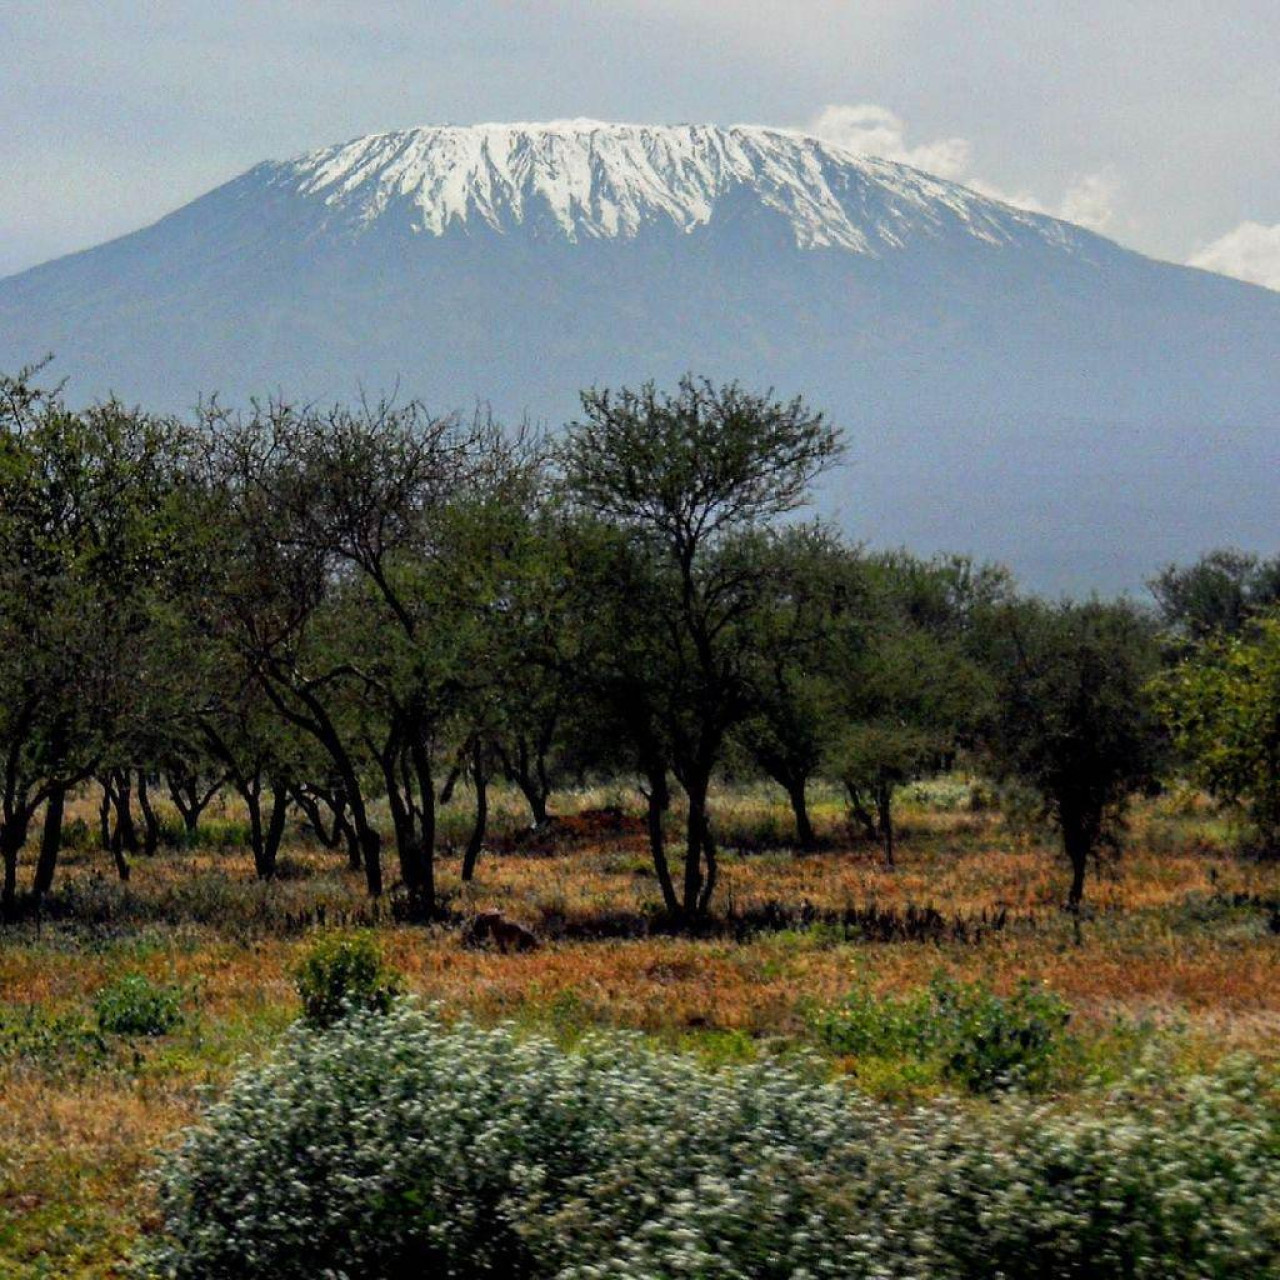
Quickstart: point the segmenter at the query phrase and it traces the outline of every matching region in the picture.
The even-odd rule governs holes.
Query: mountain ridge
[[[679,231],[692,232],[713,220],[717,200],[739,185],[754,186],[764,204],[789,217],[800,248],[837,247],[864,254],[902,246],[892,222],[923,215],[937,231],[939,208],[967,223],[975,237],[999,244],[1012,229],[1033,230],[1065,248],[1079,248],[1081,231],[1059,220],[1019,210],[902,164],[857,155],[807,134],[758,126],[631,125],[579,119],[538,124],[427,126],[369,135],[256,168],[269,181],[290,184],[302,196],[321,196],[335,211],[353,210],[357,224],[382,216],[393,197],[407,198],[422,220],[414,228],[438,236],[475,215],[494,230],[504,230],[504,215],[522,224],[527,206],[542,200],[565,237],[630,238],[642,231],[647,218],[666,217]],[[875,192],[887,208],[860,212],[892,216],[863,226],[846,206],[850,187],[860,196]],[[833,167],[861,181],[832,188]]]
[[[580,121],[550,126],[429,127],[377,134],[253,168],[144,229],[0,281],[0,369],[13,370],[52,351],[78,400],[113,392],[159,409],[185,409],[213,391],[231,403],[271,392],[316,401],[395,387],[443,408],[489,400],[503,417],[564,421],[583,385],[674,379],[688,370],[804,395],[847,428],[854,464],[822,497],[856,537],[997,557],[1048,589],[1135,586],[1164,562],[1224,541],[1274,551],[1280,438],[1280,293],[1141,256],[1083,229],[1004,205],[904,166],[854,156],[808,136],[747,126],[606,126]]]

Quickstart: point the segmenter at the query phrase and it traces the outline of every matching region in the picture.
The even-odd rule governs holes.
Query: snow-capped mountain
[[[75,398],[114,392],[157,407],[184,408],[215,389],[231,402],[271,391],[316,400],[396,387],[443,409],[489,399],[501,414],[561,421],[585,384],[672,380],[687,369],[803,394],[848,428],[851,462],[822,499],[858,537],[1002,557],[1040,586],[1133,586],[1161,563],[1227,541],[1274,550],[1280,539],[1280,293],[1149,260],[1073,225],[1016,209],[904,166],[858,156],[799,133],[751,127],[610,125],[578,120],[545,124],[426,128],[376,135],[253,169],[136,234],[0,281],[0,369],[12,369],[52,350]]]
[[[761,207],[786,219],[798,248],[837,248],[870,255],[907,247],[914,238],[960,232],[995,245],[1011,243],[1028,232],[1062,248],[1079,249],[1084,239],[1075,227],[991,202],[966,189],[897,164],[852,155],[810,136],[755,127],[605,125],[588,119],[545,124],[423,128],[364,137],[280,164],[263,164],[250,175],[298,196],[322,200],[334,225],[356,234],[388,217],[404,219],[413,230],[440,235],[479,226],[506,235],[527,225],[568,239],[633,239],[654,228],[693,233],[710,225],[736,191],[749,188]]]

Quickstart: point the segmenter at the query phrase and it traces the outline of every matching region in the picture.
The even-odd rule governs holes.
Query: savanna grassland
[[[1141,1064],[1179,1076],[1213,1068],[1235,1053],[1261,1060],[1269,1076],[1280,1056],[1280,864],[1236,855],[1229,833],[1201,800],[1168,795],[1136,806],[1124,854],[1092,867],[1085,908],[1078,923],[1062,909],[1066,871],[1053,840],[1012,826],[967,779],[953,776],[899,794],[897,867],[886,866],[878,846],[851,838],[836,791],[816,790],[813,814],[823,847],[807,855],[791,850],[789,813],[778,794],[763,787],[719,788],[711,802],[722,844],[721,893],[714,914],[693,935],[662,933],[655,914],[656,890],[634,792],[600,790],[557,796],[560,818],[542,835],[526,833],[514,795],[495,794],[491,837],[472,885],[460,884],[455,849],[465,835],[465,804],[445,811],[440,890],[449,918],[428,926],[398,921],[395,890],[374,906],[342,857],[292,835],[274,882],[256,881],[233,804],[210,811],[197,844],[138,859],[125,886],[92,840],[73,838],[92,796],[73,805],[61,879],[41,918],[6,927],[0,959],[0,1275],[14,1278],[120,1276],[137,1236],[156,1221],[148,1170],[246,1059],[262,1058],[300,1014],[293,974],[301,958],[334,931],[369,930],[408,991],[455,1017],[512,1024],[571,1044],[593,1028],[627,1028],[715,1063],[817,1053],[823,1070],[898,1108],[965,1088],[932,1061],[891,1038],[851,1054],[831,1031],[833,1012],[856,990],[872,1003],[918,996],[943,975],[1009,997],[1025,980],[1065,1001],[1071,1016],[1036,1087],[1054,1106],[1083,1107],[1091,1079],[1117,1080]],[[541,946],[524,954],[466,944],[467,921],[490,908],[533,929]]]

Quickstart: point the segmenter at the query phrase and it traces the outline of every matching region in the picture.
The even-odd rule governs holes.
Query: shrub
[[[180,1280],[429,1275],[516,1280],[696,1276],[709,1280],[879,1277],[1137,1279],[1273,1274],[1280,1261],[1280,1113],[1255,1080],[1242,1074],[1188,1082],[1177,1091],[1146,1080],[1092,1099],[1088,1113],[1069,1116],[1014,1096],[995,1106],[948,1103],[906,1114],[875,1105],[798,1067],[767,1062],[708,1071],[685,1057],[642,1048],[630,1037],[595,1038],[568,1054],[542,1038],[464,1025],[449,1028],[404,1000],[386,1016],[358,1012],[325,1034],[299,1027],[272,1062],[244,1074],[162,1170],[160,1228],[141,1262],[141,1274]]]
[[[162,1036],[176,1029],[182,1023],[181,994],[177,988],[154,983],[143,974],[131,974],[112,982],[100,990],[94,1003],[99,1031],[106,1033],[133,1036]]]
[[[936,1037],[945,1076],[979,1093],[1015,1086],[1038,1087],[1046,1083],[1056,1054],[1064,1042],[1063,1032],[1070,1018],[1070,1007],[1057,994],[1024,978],[1014,994],[1006,998],[995,994],[982,984],[964,984],[936,978],[930,988],[935,1017]]]
[[[938,975],[926,991],[901,998],[878,997],[864,988],[855,989],[839,1007],[823,1016],[818,1025],[820,1036],[838,1052],[855,1056],[901,1057],[936,1063],[942,1076],[982,1094],[1016,1086],[1034,1089],[1047,1084],[1057,1055],[1064,1046],[1070,1007],[1056,994],[1025,980],[1011,997],[998,996],[983,983],[963,983]]]
[[[327,1028],[354,1009],[386,1014],[402,986],[400,977],[386,966],[375,940],[367,933],[336,935],[321,939],[295,968],[295,983],[303,1004],[304,1019],[312,1027]]]

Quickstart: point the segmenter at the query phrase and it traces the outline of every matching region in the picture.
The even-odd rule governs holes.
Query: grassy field
[[[1060,909],[1066,873],[1052,846],[971,805],[969,784],[953,778],[903,793],[897,869],[885,868],[874,847],[849,840],[836,795],[819,794],[814,811],[825,849],[799,857],[788,848],[788,812],[766,788],[724,791],[715,806],[724,852],[717,918],[702,938],[668,936],[651,928],[656,891],[639,822],[599,812],[627,798],[598,791],[560,798],[555,838],[524,838],[513,797],[498,797],[493,840],[472,887],[458,884],[458,858],[446,854],[442,879],[456,923],[425,929],[396,922],[393,898],[374,910],[339,856],[298,842],[288,848],[278,882],[256,884],[248,854],[234,846],[235,814],[211,817],[208,846],[137,860],[130,885],[117,884],[108,856],[93,847],[68,852],[57,897],[44,920],[11,927],[0,936],[0,1277],[120,1276],[131,1241],[150,1221],[147,1169],[244,1058],[264,1054],[299,1013],[290,972],[324,930],[370,927],[411,991],[453,1013],[549,1030],[567,1042],[596,1026],[633,1028],[718,1061],[811,1049],[872,1094],[902,1103],[954,1087],[932,1065],[892,1051],[844,1055],[821,1033],[828,1013],[856,988],[873,999],[918,993],[940,974],[1009,994],[1025,979],[1048,988],[1071,1005],[1070,1037],[1045,1087],[1068,1107],[1091,1077],[1118,1077],[1142,1059],[1190,1072],[1237,1052],[1280,1063],[1280,866],[1234,858],[1226,829],[1200,802],[1163,798],[1138,808],[1124,856],[1095,869],[1079,929]],[[101,1031],[116,984],[140,973],[175,1001],[181,1020],[160,1036]],[[544,942],[536,952],[506,955],[462,945],[462,922],[489,907],[531,927]],[[462,840],[465,813],[447,819],[446,839]]]

